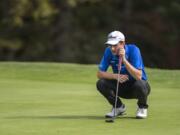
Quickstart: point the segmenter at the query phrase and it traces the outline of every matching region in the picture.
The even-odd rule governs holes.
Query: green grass
[[[104,98],[97,92],[95,84],[97,80],[96,76],[97,66],[95,65],[86,65],[55,63],[27,63],[5,62],[1,62],[0,65],[0,135],[112,135],[168,135],[179,135],[180,133],[180,71],[176,70],[169,70],[147,69],[147,71],[152,90],[149,99],[149,103],[150,107],[148,111],[149,115],[147,119],[140,120],[134,119],[136,108],[136,100],[123,100],[127,107],[127,115],[119,118],[113,124],[105,123],[104,114],[108,112],[111,108]]]

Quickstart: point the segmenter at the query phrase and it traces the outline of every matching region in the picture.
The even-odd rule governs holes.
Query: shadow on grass
[[[76,120],[80,119],[89,120],[103,120],[107,119],[103,116],[87,116],[83,115],[85,116],[79,115],[61,115],[57,116],[19,116],[5,117],[7,119],[56,119],[71,120]],[[124,117],[118,117],[115,119],[136,119],[135,117],[125,116],[126,117],[122,116]]]

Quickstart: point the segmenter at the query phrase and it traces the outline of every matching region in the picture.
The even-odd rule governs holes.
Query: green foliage
[[[6,23],[15,27],[21,27],[27,23],[29,22],[25,19],[30,19],[32,21],[42,21],[42,19],[46,19],[47,22],[49,18],[57,12],[55,8],[53,8],[52,3],[51,5],[50,0],[38,0],[34,1],[26,0],[11,0],[5,1],[7,0],[2,0],[4,4],[0,6],[4,7],[4,10],[2,11],[6,16],[5,15],[2,19],[6,20]],[[5,9],[5,7],[7,8],[9,9]]]
[[[0,44],[1,42],[0,47],[3,48],[7,48],[13,50],[11,51],[15,51],[19,49],[20,47],[21,49],[22,44],[19,40],[15,40],[10,41],[5,39],[0,39]],[[12,41],[13,41],[14,44],[12,44]]]
[[[179,68],[180,66],[178,49],[179,51],[179,37],[180,33],[179,29],[180,7],[179,0],[166,1],[162,0],[152,1],[143,0],[134,2],[133,0],[128,0],[124,1],[120,0],[105,0],[107,1],[99,0],[1,0],[0,9],[0,51],[1,53],[0,60],[17,60],[60,61],[84,63],[97,63],[99,62],[105,47],[104,43],[109,32],[113,30],[120,30],[125,34],[128,43],[136,43],[142,51],[142,53],[146,65],[150,67],[171,68]]]

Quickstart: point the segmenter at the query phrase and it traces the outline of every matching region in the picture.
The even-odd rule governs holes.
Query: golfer
[[[143,62],[141,54],[139,49],[136,45],[132,44],[126,44],[125,42],[125,38],[124,34],[119,31],[112,31],[108,36],[107,42],[105,43],[107,46],[105,50],[104,54],[99,65],[99,71],[97,72],[97,76],[99,79],[97,82],[97,89],[107,100],[112,106],[112,111],[106,114],[105,116],[106,118],[110,118],[114,116],[122,115],[126,110],[125,106],[120,98],[131,99],[137,99],[137,106],[136,118],[146,118],[147,116],[147,110],[148,106],[147,102],[147,98],[150,92],[150,87],[147,81],[147,77],[145,71]],[[115,103],[116,87],[118,79],[118,75],[119,77],[119,82],[117,105],[115,110]],[[113,73],[109,72],[107,72],[109,66],[113,67],[112,68]],[[121,64],[121,70],[119,75],[118,73],[118,68],[119,64]],[[120,57],[122,59],[122,63],[119,63],[119,62]]]

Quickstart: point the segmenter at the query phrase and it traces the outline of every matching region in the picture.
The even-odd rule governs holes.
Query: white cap
[[[104,44],[115,45],[117,44],[121,41],[125,41],[125,37],[124,34],[119,31],[114,31],[110,33],[109,32],[107,42]]]

